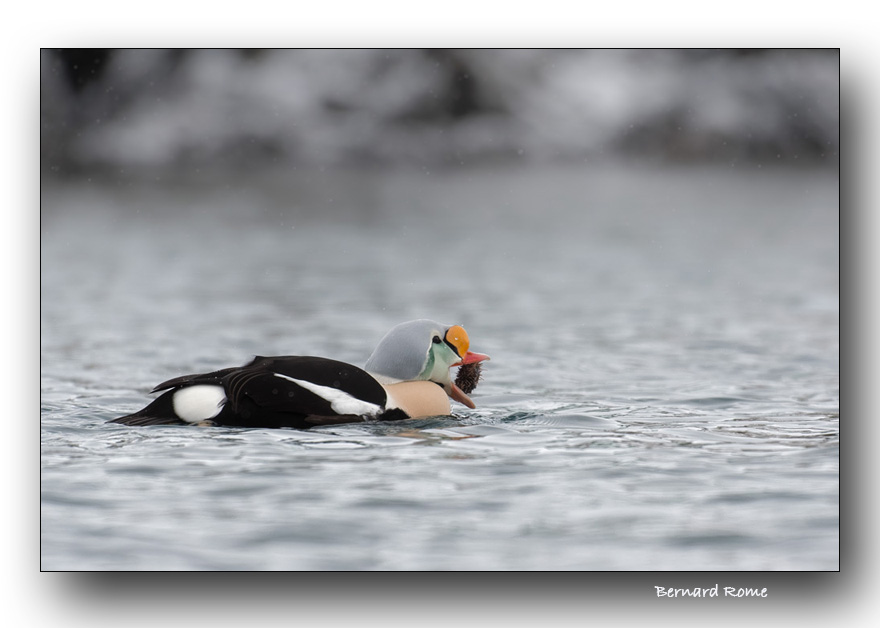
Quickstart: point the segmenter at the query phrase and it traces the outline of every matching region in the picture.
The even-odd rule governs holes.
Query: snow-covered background
[[[839,164],[839,52],[835,50],[393,50],[42,50],[41,55],[41,171],[48,176],[90,171],[237,169],[298,166],[467,165],[488,162],[538,162],[619,158],[709,163]]]

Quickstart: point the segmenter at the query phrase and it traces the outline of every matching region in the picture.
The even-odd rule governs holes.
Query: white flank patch
[[[227,400],[223,387],[212,385],[195,385],[179,389],[174,393],[172,400],[173,408],[176,415],[181,419],[188,422],[195,423],[212,418],[219,414]]]
[[[325,386],[275,373],[275,376],[288,380],[316,394],[329,402],[333,410],[339,414],[347,414],[363,416],[375,416],[381,412],[382,408],[378,405],[361,400],[339,389]]]

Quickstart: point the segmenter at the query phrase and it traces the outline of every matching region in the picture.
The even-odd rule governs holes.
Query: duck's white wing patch
[[[207,385],[194,385],[179,389],[173,394],[172,401],[174,412],[181,419],[188,422],[195,423],[213,418],[219,414],[226,401],[226,395],[223,386]]]
[[[357,398],[337,388],[320,385],[304,380],[294,378],[275,372],[275,376],[288,380],[304,388],[328,401],[334,411],[339,414],[347,414],[363,416],[376,416],[384,410],[380,406]]]

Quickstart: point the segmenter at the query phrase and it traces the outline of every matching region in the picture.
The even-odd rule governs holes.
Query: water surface
[[[41,562],[42,569],[291,569],[829,570],[839,565],[839,209],[837,176],[824,170],[583,168],[308,173],[184,183],[164,180],[45,183],[41,208]],[[393,324],[420,316],[466,326],[474,350],[490,354],[472,411],[459,406],[452,417],[326,427],[312,430],[110,426],[105,421],[143,406],[153,385],[172,376],[243,363],[256,354],[314,354],[363,364],[375,344]]]

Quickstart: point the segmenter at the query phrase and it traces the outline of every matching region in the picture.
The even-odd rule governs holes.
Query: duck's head
[[[429,320],[421,319],[397,325],[384,336],[366,363],[365,369],[385,384],[423,380],[435,382],[444,388],[450,398],[472,408],[476,407],[469,397],[451,380],[450,368],[489,359],[487,355],[470,352],[467,332],[459,325],[448,326]]]

